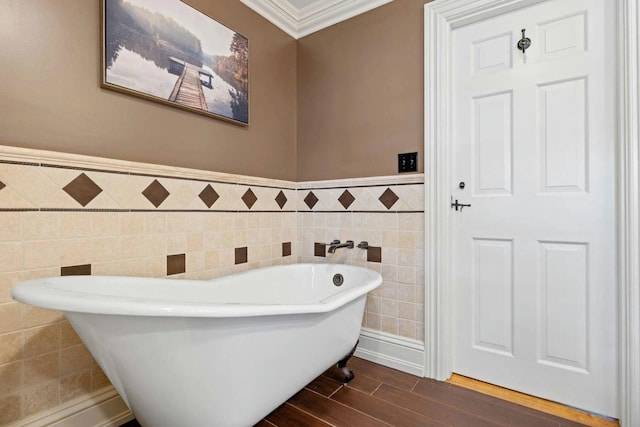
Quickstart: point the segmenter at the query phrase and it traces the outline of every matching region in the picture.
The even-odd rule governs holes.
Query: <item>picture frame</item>
[[[101,0],[101,29],[102,87],[197,113],[243,126],[249,126],[249,43],[248,39],[180,0]]]

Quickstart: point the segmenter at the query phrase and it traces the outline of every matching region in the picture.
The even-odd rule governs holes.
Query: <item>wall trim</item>
[[[286,0],[240,0],[247,6],[252,9],[295,39],[300,38],[363,13],[388,3],[394,0],[340,0],[320,1],[300,9],[296,8]]]
[[[244,4],[276,26],[287,34],[295,39],[299,38],[297,31],[297,21],[291,12],[286,11],[290,8],[283,9],[281,2],[277,2],[270,0],[239,0]]]
[[[5,163],[54,168],[60,167],[85,171],[109,173],[139,175],[162,178],[182,179],[235,184],[249,185],[296,190],[296,183],[291,181],[241,175],[147,163],[128,161],[92,156],[10,146],[0,145],[0,159]]]
[[[361,328],[360,341],[355,353],[356,356],[369,361],[421,377],[425,376],[423,363],[424,355],[424,343],[414,340],[386,333],[365,328]]]
[[[425,211],[430,213],[425,220],[425,349],[425,376],[442,380],[450,377],[452,354],[451,296],[449,283],[450,251],[448,239],[450,221],[448,205],[449,149],[452,120],[450,116],[451,94],[450,63],[451,32],[455,28],[545,0],[436,0],[425,5],[424,13],[425,101],[425,204]],[[640,147],[640,54],[638,46],[640,35],[640,10],[636,0],[616,0],[617,10],[618,119],[617,172],[618,257],[619,339],[619,418],[622,427],[640,425],[640,409],[636,404],[640,399]]]
[[[394,185],[424,184],[425,175],[422,173],[354,178],[295,182],[291,181],[186,168],[140,162],[129,161],[76,154],[10,146],[0,144],[0,163],[39,167],[76,169],[82,171],[92,171],[106,173],[140,175],[153,177],[192,180],[197,181],[227,183],[296,190],[313,189],[321,189]]]
[[[89,426],[100,427],[117,427],[132,420],[134,416],[114,388],[110,386],[98,391],[65,403],[52,409],[24,419],[9,425],[9,427],[85,427]]]
[[[395,185],[423,184],[425,175],[422,173],[413,173],[415,174],[381,176],[358,178],[309,181],[298,182],[297,187],[298,190],[310,189],[308,190],[345,188],[358,187],[369,187]]]
[[[618,80],[618,133],[619,143],[617,151],[618,179],[617,209],[618,213],[618,246],[619,316],[618,320],[619,348],[619,415],[621,426],[640,426],[640,408],[637,404],[640,400],[640,194],[640,55],[638,44],[640,37],[640,10],[637,0],[618,0],[617,28]]]

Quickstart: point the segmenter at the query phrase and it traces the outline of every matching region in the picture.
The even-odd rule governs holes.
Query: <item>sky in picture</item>
[[[213,22],[212,18],[208,17],[197,10],[178,0],[165,1],[151,0],[124,0],[127,2],[145,8],[154,12],[158,12],[173,19],[200,39],[203,51],[208,54],[214,55],[227,56],[230,54],[229,48],[234,32],[218,22]]]

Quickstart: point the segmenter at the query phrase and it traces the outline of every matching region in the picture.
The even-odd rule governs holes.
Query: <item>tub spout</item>
[[[348,240],[344,243],[341,243],[340,240],[334,240],[329,244],[328,253],[335,253],[338,248],[344,248],[353,249],[354,247],[354,243],[352,240]]]

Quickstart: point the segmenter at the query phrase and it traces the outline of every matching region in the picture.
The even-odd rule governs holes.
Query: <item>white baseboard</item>
[[[83,397],[70,401],[50,410],[22,420],[9,426],[13,427],[118,427],[134,418],[130,410],[113,387],[108,387]]]
[[[422,377],[424,376],[424,343],[398,336],[368,329],[362,328],[360,336],[360,341],[355,353],[356,356],[379,364]]]

